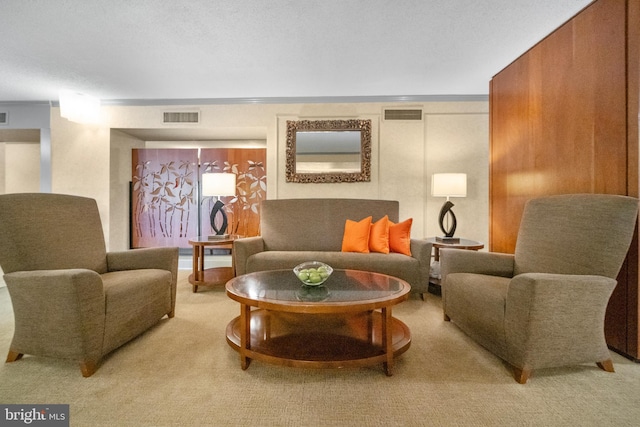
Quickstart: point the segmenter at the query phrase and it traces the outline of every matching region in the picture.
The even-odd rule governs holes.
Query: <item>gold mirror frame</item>
[[[371,120],[348,119],[350,120],[311,120],[287,121],[286,160],[286,182],[303,183],[331,183],[354,182],[369,182],[371,173]],[[296,135],[298,131],[324,131],[329,132],[352,131],[360,131],[361,139],[360,172],[337,172],[315,173],[296,173]]]

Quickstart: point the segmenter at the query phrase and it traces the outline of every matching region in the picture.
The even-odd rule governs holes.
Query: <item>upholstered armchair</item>
[[[613,372],[614,368],[604,335],[604,316],[610,296],[617,283],[616,278],[627,254],[637,220],[638,200],[630,197],[611,195],[581,194],[543,197],[531,200],[525,206],[513,255],[508,254],[441,249],[442,287],[442,301],[445,320],[450,320],[477,342],[513,366],[515,380],[524,385],[534,369],[594,363],[606,371]]]
[[[178,258],[178,248],[153,248],[107,253],[96,200],[68,195],[34,193],[0,195],[0,262],[11,299],[15,320],[15,329],[6,362],[18,361],[25,354],[74,360],[80,364],[82,375],[88,377],[95,372],[102,357],[153,326],[164,316],[174,317]]]

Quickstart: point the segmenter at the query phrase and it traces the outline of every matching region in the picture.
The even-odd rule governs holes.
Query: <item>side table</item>
[[[432,243],[434,260],[434,264],[436,264],[438,269],[437,277],[429,276],[429,292],[433,294],[439,295],[441,294],[439,265],[439,250],[442,248],[447,248],[471,250],[479,250],[484,248],[484,244],[482,242],[461,238],[455,243],[447,243],[438,241],[434,236],[424,239],[429,242]]]
[[[193,245],[193,272],[188,279],[192,285],[194,294],[198,291],[198,286],[207,286],[224,285],[226,282],[234,277],[234,267],[218,267],[205,269],[204,263],[205,253],[205,247],[214,248],[221,248],[233,250],[233,241],[241,236],[232,235],[227,238],[214,239],[210,239],[206,236],[200,236],[189,239],[189,244]]]

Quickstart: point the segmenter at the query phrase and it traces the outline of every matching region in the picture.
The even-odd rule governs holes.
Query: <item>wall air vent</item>
[[[421,109],[384,109],[384,120],[401,120],[408,121],[406,120],[415,121],[421,121],[423,117]]]
[[[183,124],[196,124],[200,123],[200,113],[197,111],[182,111],[178,112],[163,112],[163,124],[174,124],[178,123]]]
[[[7,125],[8,123],[8,112],[4,111],[0,111],[0,125]]]

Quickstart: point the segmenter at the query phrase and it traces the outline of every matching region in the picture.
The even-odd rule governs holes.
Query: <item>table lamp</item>
[[[208,236],[211,239],[221,239],[228,238],[230,234],[226,234],[226,230],[228,225],[228,221],[226,213],[224,209],[224,204],[219,198],[223,196],[236,196],[236,175],[232,173],[206,173],[202,175],[202,197],[213,196],[218,198],[214,205],[210,214],[210,223],[212,228],[217,234]],[[217,216],[221,217],[221,226],[217,228],[216,221]]]
[[[446,201],[442,207],[439,216],[439,224],[440,228],[445,235],[441,237],[437,236],[435,240],[446,243],[459,243],[460,239],[453,237],[457,226],[457,221],[455,215],[451,209],[454,205],[449,199],[452,197],[466,197],[467,189],[467,176],[463,173],[439,173],[432,175],[431,186],[431,194],[435,197],[446,197]],[[445,228],[445,216],[447,219]]]

